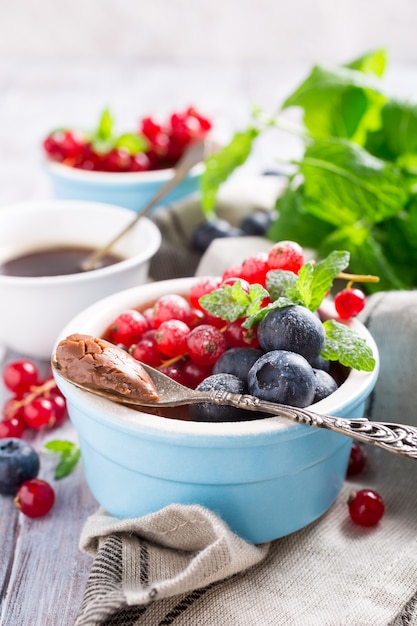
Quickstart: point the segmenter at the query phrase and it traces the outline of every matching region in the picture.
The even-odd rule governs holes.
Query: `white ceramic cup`
[[[122,261],[97,270],[66,275],[35,277],[19,277],[0,275],[0,343],[12,350],[25,356],[49,360],[54,342],[59,332],[74,315],[96,301],[117,291],[136,286],[147,281],[149,262],[160,246],[161,236],[156,224],[143,217],[111,250],[124,257]],[[42,248],[71,245],[90,247],[103,246],[136,216],[132,211],[118,206],[80,201],[53,200],[42,202],[31,202],[0,208],[0,262]]]

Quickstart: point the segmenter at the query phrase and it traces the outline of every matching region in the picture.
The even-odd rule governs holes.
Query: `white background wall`
[[[64,59],[162,61],[248,61],[339,62],[376,47],[388,47],[393,62],[417,63],[417,0],[209,0],[65,0],[0,0],[0,58]]]

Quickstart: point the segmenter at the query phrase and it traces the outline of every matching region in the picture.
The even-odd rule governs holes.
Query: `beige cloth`
[[[100,510],[87,521],[82,534],[80,546],[95,556],[76,626],[288,626],[417,626],[417,462],[369,446],[367,469],[355,479],[348,479],[334,505],[321,519],[294,534],[260,546],[250,545],[238,537],[214,514],[201,507],[174,505],[140,519],[119,521]],[[416,424],[417,390],[415,379],[415,356],[417,352],[417,291],[380,293],[370,298],[362,317],[376,340],[381,356],[380,376],[368,405],[368,416],[376,420],[401,421]],[[346,502],[350,491],[362,487],[374,488],[384,497],[386,514],[376,528],[365,529],[355,526],[349,519]],[[230,241],[216,245],[214,257],[218,264],[222,244],[227,250]],[[210,249],[200,264],[210,267]],[[247,250],[247,242],[241,240],[240,246]]]

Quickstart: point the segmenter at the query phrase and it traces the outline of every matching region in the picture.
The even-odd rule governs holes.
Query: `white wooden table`
[[[0,205],[51,198],[51,189],[42,165],[41,141],[50,130],[61,125],[92,127],[104,107],[110,107],[120,128],[130,130],[144,114],[167,114],[173,110],[193,104],[215,120],[217,133],[227,135],[246,124],[251,104],[260,104],[270,111],[274,110],[306,74],[308,68],[296,66],[222,65],[154,65],[138,64],[110,65],[87,63],[23,63],[1,61],[0,66]],[[86,518],[97,506],[85,483],[81,464],[72,475],[58,482],[53,481],[54,458],[42,455],[41,477],[52,482],[56,490],[56,503],[49,515],[36,521],[19,514],[10,497],[0,497],[0,623],[4,626],[56,626],[73,624],[78,610],[92,561],[78,549],[79,534]],[[259,143],[255,155],[245,167],[255,173],[275,166],[275,156],[288,157],[300,148],[297,140],[276,131]],[[417,68],[398,68],[386,76],[391,92],[415,98],[417,90]],[[31,441],[37,450],[41,450],[46,439],[52,438],[75,439],[75,434],[69,422],[57,431],[37,434]],[[0,354],[1,363],[16,358],[13,353]],[[7,393],[0,385],[0,400],[3,405]]]

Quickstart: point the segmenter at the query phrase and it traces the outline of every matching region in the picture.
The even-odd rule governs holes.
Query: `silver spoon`
[[[220,390],[200,391],[190,389],[175,381],[166,375],[144,363],[140,363],[152,379],[159,395],[159,400],[154,402],[134,401],[125,396],[102,389],[91,388],[64,377],[54,357],[52,357],[52,367],[57,375],[79,388],[117,403],[133,406],[152,407],[170,407],[207,402],[219,405],[229,405],[241,409],[267,413],[309,426],[325,429],[345,435],[355,440],[368,444],[374,445],[392,453],[417,460],[417,427],[411,425],[383,422],[376,422],[363,418],[351,419],[318,414],[309,410],[265,401],[247,394],[236,394]]]
[[[183,180],[193,166],[199,163],[204,159],[206,150],[206,142],[203,140],[194,143],[188,148],[173,169],[173,175],[157,192],[139,213],[114,237],[107,244],[96,250],[83,260],[80,267],[81,271],[89,271],[100,267],[103,256],[126,234],[127,234],[140,219],[148,215],[152,208],[166,195]]]

